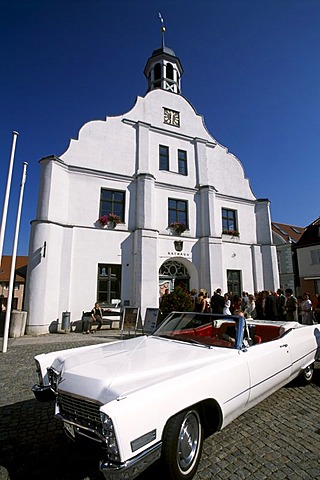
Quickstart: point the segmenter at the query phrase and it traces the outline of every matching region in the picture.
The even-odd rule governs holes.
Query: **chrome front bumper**
[[[100,464],[100,469],[104,476],[106,480],[133,480],[138,476],[157,460],[160,458],[161,454],[162,443],[160,442],[146,450],[132,459],[119,465],[108,461],[105,462],[101,461]]]

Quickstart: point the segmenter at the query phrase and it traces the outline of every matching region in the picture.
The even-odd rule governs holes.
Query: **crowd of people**
[[[229,315],[242,313],[246,318],[250,318],[285,321],[297,321],[302,324],[310,325],[316,323],[320,323],[320,295],[316,295],[312,300],[309,292],[304,292],[303,296],[296,297],[292,289],[288,288],[284,291],[279,288],[276,292],[267,290],[250,294],[244,290],[241,295],[235,295],[231,292],[228,292],[223,295],[221,289],[217,288],[211,297],[205,289],[195,290],[194,288],[190,293],[194,303],[194,311],[199,312]]]

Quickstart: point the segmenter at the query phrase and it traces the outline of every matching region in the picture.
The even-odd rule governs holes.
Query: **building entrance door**
[[[183,264],[178,261],[172,260],[168,260],[163,263],[159,270],[159,293],[160,299],[164,293],[167,288],[169,293],[173,291],[174,287],[178,285],[185,289],[189,291],[190,275],[187,268]]]

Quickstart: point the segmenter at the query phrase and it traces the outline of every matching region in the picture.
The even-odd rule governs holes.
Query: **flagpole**
[[[7,215],[9,198],[11,185],[12,173],[14,158],[17,138],[19,134],[15,131],[12,131],[13,135],[11,153],[10,157],[8,173],[6,190],[4,203],[0,233],[0,266],[1,268],[2,258],[3,247],[5,232]]]
[[[18,208],[17,213],[16,224],[11,263],[11,269],[9,285],[6,312],[4,329],[3,340],[3,353],[7,352],[8,338],[10,320],[11,312],[12,301],[12,297],[14,290],[14,286],[15,268],[17,252],[18,241],[21,213],[24,188],[25,182],[26,180],[27,162],[23,162],[23,170],[21,182],[20,187],[20,194]]]

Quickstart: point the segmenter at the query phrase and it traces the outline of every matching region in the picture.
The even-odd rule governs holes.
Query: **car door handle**
[[[281,347],[279,348],[287,348],[288,346],[288,344],[284,344],[279,346]]]

